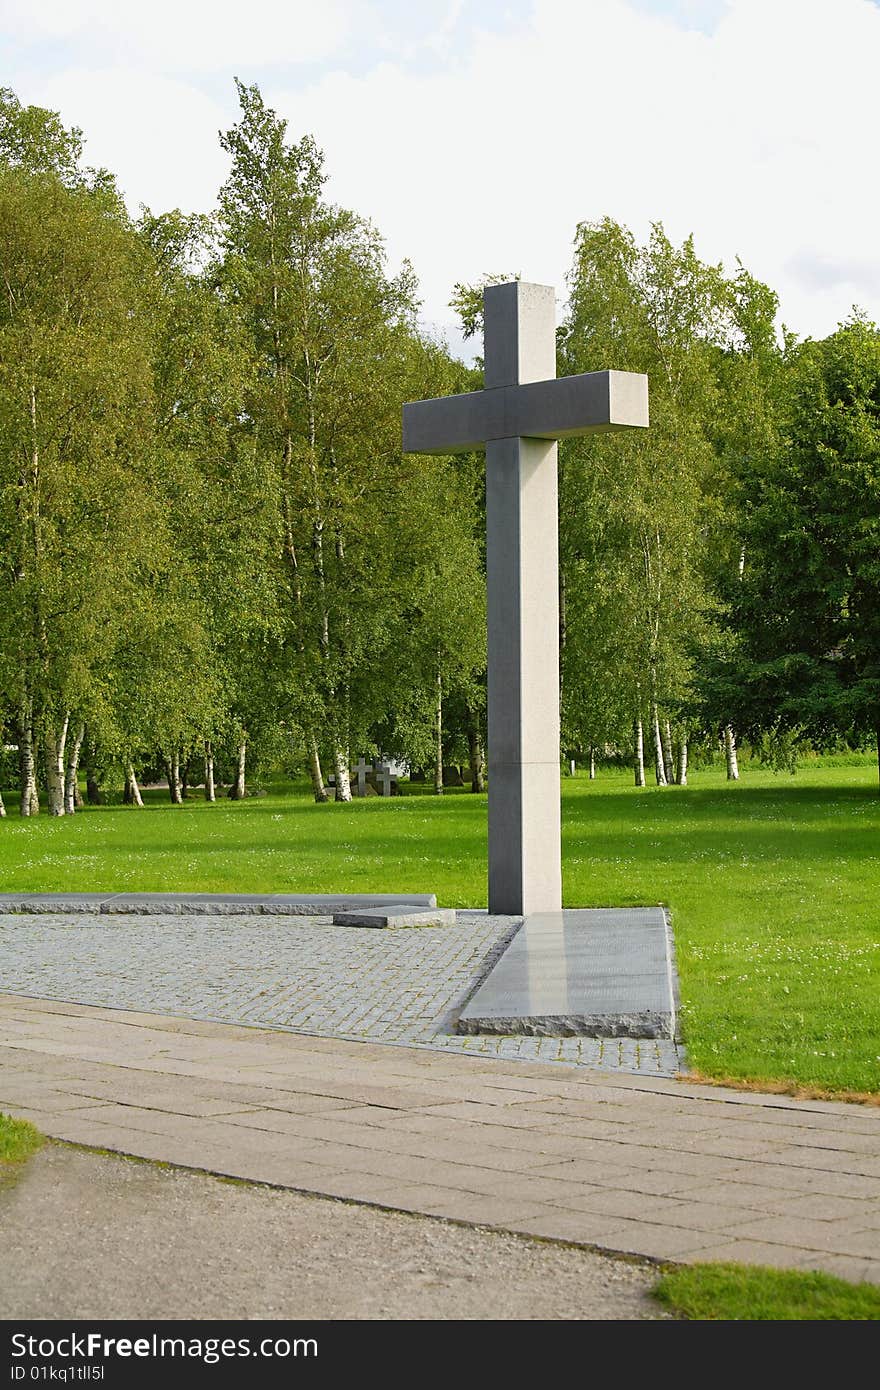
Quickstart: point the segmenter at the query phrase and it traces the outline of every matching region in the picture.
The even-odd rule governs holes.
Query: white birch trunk
[[[589,780],[595,780],[596,773],[595,748],[591,744],[589,752]]]
[[[638,717],[634,720],[633,729],[634,759],[634,772],[635,786],[640,787],[645,787],[644,748],[644,740],[642,719]]]
[[[678,751],[678,763],[676,775],[676,784],[682,786],[687,786],[688,748],[687,734],[684,734],[681,739]]]
[[[99,749],[90,731],[87,727],[85,742],[83,746],[83,759],[85,763],[86,785],[86,800],[91,805],[98,805],[103,804],[105,798],[99,782]]]
[[[246,762],[247,740],[244,735],[239,744],[235,776],[228,793],[229,799],[242,800],[246,798]]]
[[[670,721],[665,720],[662,730],[664,761],[667,780],[670,785],[676,780],[676,770],[671,726]]]
[[[130,761],[126,764],[125,777],[125,783],[124,800],[126,804],[130,804],[140,808],[144,805],[133,765]]]
[[[485,758],[476,717],[472,710],[468,707],[468,735],[469,757],[471,776],[471,791],[477,793],[485,792]]]
[[[326,803],[330,798],[324,783],[319,751],[316,738],[313,733],[309,738],[309,769],[314,798],[317,803]]]
[[[213,748],[211,743],[206,741],[204,747],[205,769],[205,797],[206,801],[213,803],[216,799],[214,772],[214,761]]]
[[[737,753],[736,738],[732,725],[727,725],[724,730],[724,741],[727,775],[727,780],[739,780],[739,771]],[[746,557],[745,546],[743,545],[740,550],[738,562],[738,580],[743,581]]]
[[[34,749],[33,706],[32,700],[27,699],[23,707],[19,737],[20,759],[20,815],[26,817],[39,814],[39,799],[37,787]]]
[[[6,816],[6,811],[5,806],[3,801],[2,792],[0,792],[0,819],[5,818]]]
[[[352,801],[349,767],[349,751],[334,741],[333,755],[334,759],[335,785],[335,801],[348,803]]]
[[[60,730],[47,729],[44,736],[46,763],[47,792],[48,810],[50,816],[57,817],[65,815],[65,753],[69,716],[65,716]]]
[[[64,789],[65,811],[67,815],[74,815],[78,806],[82,803],[78,793],[78,773],[80,754],[85,733],[85,725],[81,723],[78,727],[73,740],[68,747],[65,775]]]
[[[180,778],[180,759],[179,750],[175,749],[168,762],[168,779],[170,800],[174,804],[182,804],[182,794]]]
[[[737,753],[736,738],[732,726],[728,725],[724,731],[724,739],[727,773],[727,780],[739,780],[739,773]]]
[[[654,755],[656,781],[658,785],[664,786],[668,785],[665,769],[660,729],[658,710],[656,703],[652,701],[651,713],[652,723],[652,736]]]
[[[438,667],[436,682],[436,693],[434,739],[435,748],[434,771],[434,791],[436,795],[442,795],[444,791],[443,776],[442,708],[442,673]]]

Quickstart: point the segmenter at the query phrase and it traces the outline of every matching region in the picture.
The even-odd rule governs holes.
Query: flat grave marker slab
[[[529,915],[518,933],[458,1017],[457,1032],[467,1034],[523,1034],[535,1036],[571,1036],[676,1039],[677,983],[671,937],[665,914],[661,908],[644,909],[575,909]]]

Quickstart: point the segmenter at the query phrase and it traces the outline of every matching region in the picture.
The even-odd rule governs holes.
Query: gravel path
[[[574,1248],[556,1246],[522,1237],[206,1176],[51,1144],[33,1159],[16,1186],[0,1189],[3,1254],[0,1264],[0,1318],[80,1319],[484,1319],[631,1320],[663,1317],[649,1293],[656,1276],[646,1268]]]

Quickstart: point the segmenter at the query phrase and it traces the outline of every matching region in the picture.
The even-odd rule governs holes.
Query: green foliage
[[[98,169],[82,166],[83,132],[77,127],[65,128],[57,112],[34,106],[24,106],[10,88],[0,88],[0,167],[16,169],[30,175],[53,177],[69,188],[79,188],[86,191],[103,204],[108,213],[123,221],[127,218],[125,207],[112,173],[102,168]]]
[[[220,140],[232,163],[214,217],[148,210],[133,224],[108,173],[84,167],[82,131],[0,89],[0,621],[0,724],[6,736],[56,759],[65,726],[73,743],[82,725],[92,770],[112,779],[128,769],[215,755],[226,771],[246,745],[252,759],[301,758],[321,795],[321,758],[341,774],[359,752],[384,751],[423,765],[435,757],[438,719],[445,749],[461,761],[485,715],[484,474],[482,455],[445,460],[401,454],[400,402],[480,388],[481,368],[466,368],[418,328],[417,284],[409,264],[390,275],[380,234],[362,217],[329,201],[323,156],[311,135],[293,136],[256,87],[238,82],[239,120]],[[652,428],[564,442],[559,449],[563,748],[624,760],[639,722],[710,756],[719,731],[733,726],[769,767],[790,769],[810,746],[861,746],[880,735],[880,335],[858,315],[822,343],[777,342],[777,296],[738,263],[733,275],[700,260],[691,237],[676,247],[657,223],[643,245],[611,218],[577,227],[567,317],[557,335],[561,373],[612,367],[649,373]],[[482,330],[482,289],[511,277],[486,274],[478,285],[456,284],[451,301],[469,338]]]
[[[208,219],[174,214],[156,217],[146,212],[140,226],[155,259],[154,293],[156,434],[155,462],[164,520],[164,550],[154,549],[153,568],[144,585],[147,613],[136,631],[143,658],[126,664],[128,671],[152,670],[139,741],[186,749],[223,736],[230,722],[257,735],[268,692],[266,679],[254,690],[254,672],[265,667],[265,654],[278,639],[277,580],[271,561],[277,538],[271,475],[244,418],[244,402],[255,381],[244,335],[203,269],[214,246],[214,228]]]
[[[803,731],[796,729],[789,730],[775,727],[762,733],[757,743],[755,750],[761,764],[777,773],[785,771],[793,775],[797,770],[799,754],[803,738]]]
[[[128,225],[109,212],[105,202],[83,186],[67,187],[56,177],[0,167],[0,235],[5,292],[0,303],[0,626],[0,704],[15,712],[25,698],[35,698],[40,712],[51,721],[64,709],[81,709],[101,687],[115,632],[123,617],[133,558],[144,550],[144,456],[151,439],[151,385],[148,312],[142,290],[147,268],[143,248]]]
[[[281,633],[279,676],[285,719],[340,764],[348,761],[349,749],[373,747],[380,730],[419,756],[430,725],[431,695],[439,662],[446,680],[467,679],[482,659],[481,582],[469,500],[444,462],[405,457],[400,450],[400,401],[444,392],[458,370],[441,349],[416,335],[414,283],[408,266],[393,279],[385,273],[383,244],[369,223],[325,201],[323,159],[310,136],[291,143],[284,122],[266,107],[257,89],[238,85],[242,120],[222,138],[233,167],[220,199],[221,255],[215,272],[222,297],[242,327],[250,356],[252,384],[246,395],[246,415],[254,446],[270,468],[278,544],[270,562],[279,572]]]
[[[0,88],[0,164],[32,174],[53,174],[69,185],[79,180],[83,144],[82,131],[76,127],[65,129],[57,113],[36,106],[24,106],[10,88]]]
[[[874,326],[857,317],[824,341],[789,346],[780,397],[778,435],[741,476],[744,559],[742,580],[728,595],[725,644],[718,649],[710,673],[742,728],[758,735],[770,729],[801,730],[820,743],[842,733],[857,737],[880,730],[880,378],[880,334]]]
[[[697,1264],[665,1271],[654,1290],[654,1295],[662,1304],[682,1318],[696,1320],[880,1320],[880,1289],[868,1283],[856,1284],[816,1271],[805,1272],[734,1264]]]
[[[631,431],[561,443],[561,557],[564,601],[563,684],[563,741],[571,747],[624,742],[634,719],[680,716],[686,706],[692,683],[691,651],[705,630],[708,605],[706,573],[713,528],[711,485],[716,463],[708,426],[717,408],[718,386],[713,354],[730,327],[730,288],[719,269],[699,262],[691,239],[675,249],[658,224],[642,248],[622,226],[609,220],[579,226],[570,281],[570,313],[561,333],[561,372],[576,373],[610,366],[649,373],[651,428],[643,436]]]
[[[221,139],[233,162],[216,219],[146,211],[133,227],[107,178],[81,168],[82,133],[65,129],[56,114],[0,95],[0,214],[6,294],[0,313],[0,531],[6,564],[0,576],[0,718],[12,736],[33,721],[36,739],[59,732],[66,714],[89,723],[87,745],[107,775],[215,746],[221,761],[245,739],[256,756],[272,747],[324,753],[343,766],[349,750],[388,745],[421,757],[430,738],[438,670],[445,689],[479,692],[484,656],[481,521],[472,468],[401,455],[400,398],[460,389],[467,371],[416,330],[415,284],[409,267],[388,277],[381,238],[363,219],[325,200],[323,158],[310,136],[295,142],[255,88],[238,84],[242,120]]]
[[[502,273],[498,274],[484,274],[476,284],[456,282],[449,305],[459,317],[462,327],[463,335],[466,340],[481,334],[483,327],[483,292],[487,286],[506,283],[522,278],[517,274]]]

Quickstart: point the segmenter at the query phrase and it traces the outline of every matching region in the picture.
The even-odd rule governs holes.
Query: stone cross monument
[[[484,292],[484,390],[403,406],[404,452],[446,454],[486,448],[486,483],[488,652],[489,912],[518,915],[561,910],[557,438],[649,425],[646,375],[603,370],[556,380],[555,296],[552,287],[515,282],[487,287]]]
[[[374,764],[374,776],[379,794],[384,797],[390,797],[392,793],[391,790],[391,768],[389,763],[385,760],[379,759]]]
[[[356,776],[357,796],[363,799],[366,795],[366,780],[367,774],[371,769],[362,754],[356,766]]]

